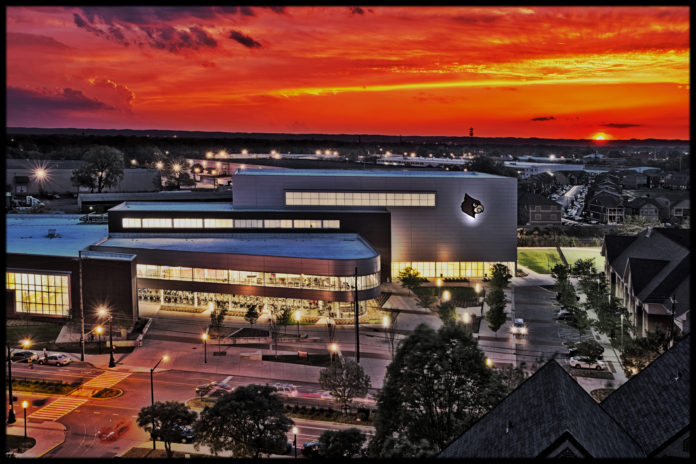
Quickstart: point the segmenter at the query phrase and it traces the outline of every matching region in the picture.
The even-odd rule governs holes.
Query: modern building
[[[690,229],[649,228],[634,236],[605,235],[601,254],[605,257],[605,274],[610,286],[611,294],[622,300],[631,315],[631,322],[635,328],[636,336],[643,337],[649,331],[654,331],[658,328],[666,332],[672,331],[686,333],[690,331]]]
[[[517,170],[520,178],[528,178],[534,175],[546,172],[551,173],[558,171],[570,172],[571,171],[584,171],[584,164],[573,164],[572,160],[568,160],[568,163],[549,163],[537,162],[515,161],[505,161],[504,165],[509,168]]]
[[[390,213],[390,268],[392,281],[406,267],[414,267],[425,278],[448,277],[481,278],[488,274],[490,266],[496,263],[504,263],[512,270],[516,269],[517,180],[513,178],[475,172],[343,170],[260,170],[248,169],[233,175],[233,195],[235,208],[274,208],[288,211],[305,209],[318,210],[329,208],[338,210],[384,208]],[[479,213],[473,211],[474,205],[478,205]]]
[[[600,458],[642,458],[665,457],[690,458],[690,336],[687,336],[598,404],[555,360],[549,361],[495,407],[477,421],[440,453],[439,458],[487,458],[491,459],[569,457]]]
[[[395,278],[407,265],[418,269],[424,277],[485,277],[491,265],[502,262],[514,271],[516,263],[516,179],[486,174],[408,171],[288,170],[247,169],[233,175],[233,202],[173,201],[126,201],[108,210],[108,226],[80,223],[77,217],[14,216],[8,223],[8,250],[7,280],[8,301],[14,302],[9,314],[29,313],[36,316],[71,317],[80,309],[80,285],[86,314],[98,305],[107,304],[125,317],[137,318],[142,310],[203,312],[225,307],[231,314],[244,313],[251,304],[273,314],[286,308],[314,321],[324,316],[343,320],[353,316],[356,303],[362,316],[380,295],[380,284]],[[61,276],[61,305],[57,308],[41,306],[55,289],[36,287],[37,276]],[[25,280],[32,289],[16,286]]]

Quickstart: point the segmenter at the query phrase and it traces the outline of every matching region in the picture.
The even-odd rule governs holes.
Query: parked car
[[[517,337],[522,335],[526,335],[528,332],[527,328],[525,325],[524,320],[520,318],[516,318],[514,321],[513,326],[511,330],[513,334]]]
[[[571,318],[572,314],[568,310],[564,309],[560,309],[556,315],[556,319],[561,320],[566,320]]]
[[[178,443],[191,443],[194,439],[195,435],[192,427],[188,426],[178,426],[176,425],[172,427],[175,434],[175,438],[171,441]],[[156,428],[151,435],[155,440],[162,441],[162,437],[161,432]]]
[[[319,457],[319,449],[323,442],[317,441],[313,441],[311,442],[307,442],[302,445],[301,451],[304,456],[311,457]]]
[[[298,391],[296,387],[292,384],[284,384],[276,383],[274,386],[279,394],[283,396],[289,396],[294,397],[298,396]]]
[[[216,398],[223,396],[228,393],[234,391],[235,387],[229,385],[227,384],[221,383],[214,387],[206,396]]]
[[[11,360],[13,362],[29,362],[29,358],[30,359],[35,362],[38,358],[38,355],[30,351],[20,351],[12,353]]]
[[[570,366],[576,368],[594,369],[599,370],[603,370],[607,368],[603,361],[598,360],[592,363],[581,360],[578,356],[574,356],[570,358]]]
[[[60,366],[64,366],[71,363],[71,359],[66,354],[58,353],[60,354],[51,354],[46,357],[42,357],[39,359],[39,363],[44,364]]]

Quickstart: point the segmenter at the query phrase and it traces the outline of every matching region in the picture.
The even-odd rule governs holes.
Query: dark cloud
[[[531,119],[531,121],[544,121],[555,120],[555,117],[551,116],[547,117],[536,117]]]
[[[83,7],[79,8],[89,23],[102,22],[108,25],[113,25],[119,23],[124,23],[136,25],[154,25],[161,22],[196,19],[201,20],[215,20],[220,16],[231,15],[254,16],[254,12],[248,7],[239,7],[232,7]]]
[[[641,125],[642,124],[626,123],[609,123],[605,124],[600,125],[604,127],[620,129],[625,128],[640,127]]]
[[[53,94],[42,93],[32,90],[13,87],[8,87],[6,95],[7,97],[7,111],[8,119],[21,115],[36,113],[68,111],[81,111],[114,110],[115,108],[100,101],[88,97],[82,93],[82,91],[69,88],[65,88]]]
[[[358,7],[351,7],[350,9],[352,14],[364,15],[364,11],[362,8]]]
[[[493,15],[479,14],[481,15],[461,16],[453,16],[451,19],[457,22],[466,24],[471,25],[482,24],[487,25],[498,21],[502,19],[504,15]]]
[[[265,8],[269,9],[274,12],[278,14],[285,14],[286,12],[286,7],[282,6],[263,6],[260,8]]]
[[[57,49],[67,49],[72,48],[53,38],[48,36],[25,33],[11,32],[7,32],[7,44],[14,46],[33,46],[40,47],[44,49],[50,48]]]
[[[248,48],[260,48],[263,46],[258,42],[252,38],[238,31],[232,30],[230,33],[229,38],[233,39],[244,46]]]

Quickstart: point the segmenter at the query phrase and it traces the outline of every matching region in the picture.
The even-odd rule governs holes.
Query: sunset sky
[[[266,132],[465,136],[471,126],[478,137],[593,138],[602,133],[608,139],[650,138],[689,139],[689,8],[681,7],[432,7],[7,7],[7,126]]]

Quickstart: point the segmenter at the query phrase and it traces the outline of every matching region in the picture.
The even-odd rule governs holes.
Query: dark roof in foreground
[[[660,447],[690,424],[690,334],[683,339],[610,395],[601,403],[601,407],[615,419],[638,443],[647,455],[657,451]]]
[[[542,456],[562,437],[568,435],[592,457],[616,458],[644,457],[642,450],[631,438],[578,384],[555,360],[551,360],[517,388],[500,403],[475,423],[461,436],[440,453],[439,457],[466,458],[532,458]]]

